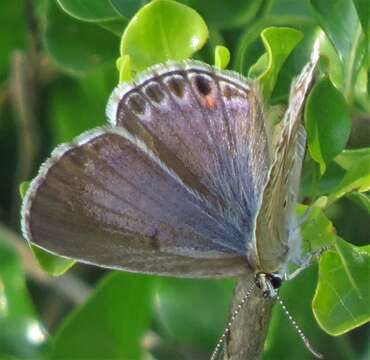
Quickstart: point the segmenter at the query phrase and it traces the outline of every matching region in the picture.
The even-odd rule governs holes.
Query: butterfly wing
[[[246,256],[253,229],[253,220],[256,215],[260,198],[270,164],[268,145],[259,93],[253,83],[246,80],[236,73],[216,70],[206,64],[194,61],[172,62],[152,68],[135,80],[133,84],[123,84],[114,91],[107,108],[107,113],[112,125],[125,128],[139,138],[172,170],[191,188],[196,190],[223,219],[239,233],[239,237],[225,237],[224,242],[228,244],[232,243],[238,254]]]
[[[275,147],[275,158],[272,164],[263,194],[261,206],[256,221],[256,233],[257,267],[261,270],[267,272],[278,271],[286,261],[292,246],[299,247],[295,244],[291,244],[291,230],[296,225],[293,214],[299,190],[299,181],[305,148],[306,134],[301,122],[301,117],[306,95],[312,84],[314,72],[319,56],[319,49],[317,42],[310,60],[293,85],[291,91],[288,108],[283,119],[282,127]]]
[[[209,208],[197,193],[185,185],[179,177],[165,166],[146,146],[122,129],[101,128],[85,133],[72,144],[59,146],[48,161],[41,168],[39,174],[32,182],[25,197],[22,212],[22,225],[24,237],[32,243],[52,253],[105,267],[145,273],[199,277],[211,277],[236,275],[246,270],[246,262],[231,246],[224,246],[224,239],[237,235],[216,212]]]

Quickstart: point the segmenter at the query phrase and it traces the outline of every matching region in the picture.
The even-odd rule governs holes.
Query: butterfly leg
[[[316,258],[318,259],[321,255],[323,253],[329,249],[331,245],[323,245],[308,254],[302,261],[299,267],[291,273],[285,273],[284,276],[284,280],[290,280],[294,278],[313,263],[314,259]]]

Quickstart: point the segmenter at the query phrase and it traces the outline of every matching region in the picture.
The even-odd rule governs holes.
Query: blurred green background
[[[159,359],[207,359],[224,327],[235,280],[206,281],[163,278],[111,272],[90,266],[78,264],[61,276],[53,277],[44,272],[21,235],[19,226],[20,184],[35,177],[39,166],[58,143],[69,141],[83,131],[105,123],[105,108],[108,97],[119,81],[115,61],[120,55],[120,36],[134,14],[148,1],[130,0],[13,0],[0,3],[0,257],[0,359],[138,359],[153,356]],[[226,0],[185,0],[180,2],[196,10],[208,25],[209,37],[204,47],[192,56],[213,64],[215,45],[225,45],[231,52],[231,61],[229,67],[247,75],[250,68],[265,52],[260,36],[261,30],[271,26],[286,26],[301,30],[305,37],[289,56],[280,71],[269,101],[271,105],[286,103],[292,78],[302,68],[311,50],[312,40],[321,26],[327,36],[324,59],[320,65],[344,96],[348,106],[353,127],[347,145],[349,149],[368,148],[370,144],[369,58],[370,1]],[[339,337],[328,336],[317,324],[312,314],[311,303],[316,286],[317,268],[315,264],[295,280],[282,286],[282,295],[288,307],[312,343],[329,359],[370,359],[370,328],[368,324]],[[326,214],[333,223],[338,234],[350,243],[360,246],[369,244],[369,213],[345,196],[328,208]],[[310,355],[280,310],[276,306],[265,346],[263,359],[311,359]],[[336,183],[344,170],[335,163],[330,164],[317,186],[319,167],[312,159],[305,159],[301,198],[307,202]],[[131,54],[131,47],[149,39],[132,39],[130,34],[121,48],[121,55]],[[169,30],[175,40],[183,35],[182,30],[174,25]],[[132,71],[140,70],[143,66],[133,59]],[[181,48],[182,56],[191,56],[193,51]],[[202,32],[192,19],[189,15],[195,31]],[[149,17],[144,20],[147,28],[153,19]],[[158,60],[166,56],[157,51]],[[60,265],[53,263],[56,274]]]

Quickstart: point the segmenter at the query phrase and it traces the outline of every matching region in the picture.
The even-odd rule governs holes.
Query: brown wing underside
[[[262,271],[270,272],[278,271],[286,261],[289,255],[289,239],[291,227],[296,225],[294,221],[294,208],[298,198],[300,176],[305,146],[306,134],[301,122],[304,104],[307,94],[313,82],[314,72],[319,56],[319,49],[316,45],[310,60],[303,70],[292,87],[288,108],[283,119],[282,129],[275,150],[275,158],[269,173],[267,183],[263,193],[261,208],[258,214],[256,224],[257,267]]]

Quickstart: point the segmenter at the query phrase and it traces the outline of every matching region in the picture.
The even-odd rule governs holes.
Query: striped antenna
[[[255,282],[253,280],[252,283],[236,308],[233,312],[229,321],[214,350],[211,355],[210,360],[215,360],[223,344],[226,337],[229,333],[231,329],[231,326],[235,319],[238,315],[242,307],[251,295],[254,290],[256,286]]]
[[[290,314],[286,306],[283,302],[279,295],[277,293],[276,297],[284,312],[293,326],[296,330],[305,346],[315,357],[319,359],[323,359],[323,355],[313,349],[307,338],[297,323]]]

